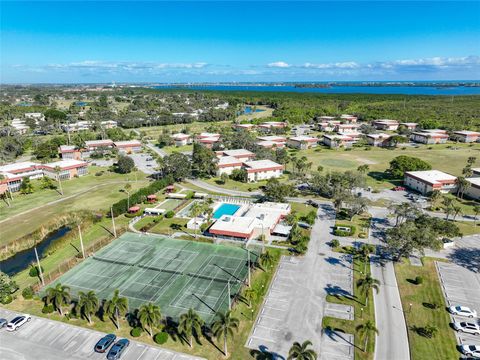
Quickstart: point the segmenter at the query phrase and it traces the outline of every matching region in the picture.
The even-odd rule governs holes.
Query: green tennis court
[[[115,290],[119,290],[121,295],[128,298],[130,309],[135,309],[144,303],[151,302],[161,306],[162,315],[176,319],[190,308],[195,309],[206,322],[211,322],[216,312],[228,310],[228,287],[231,299],[245,285],[248,272],[248,252],[244,248],[190,241],[132,233],[126,233],[60,277],[50,287],[59,282],[70,287],[73,297],[80,291],[95,291],[100,300],[110,298]],[[250,250],[250,261],[254,264],[258,255]]]

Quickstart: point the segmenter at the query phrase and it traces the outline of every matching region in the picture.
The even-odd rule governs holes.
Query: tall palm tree
[[[161,314],[160,307],[151,303],[148,303],[143,305],[139,308],[138,315],[139,320],[143,328],[149,327],[149,334],[153,337],[153,333],[152,328],[157,327],[161,320]]]
[[[202,214],[204,211],[204,207],[199,202],[195,202],[192,206],[190,210],[191,217],[192,216],[193,216],[195,220],[195,228],[194,226],[195,232],[195,238],[197,238],[198,225],[197,224],[198,216]]]
[[[459,206],[453,206],[452,209],[453,217],[453,221],[455,221],[455,219],[458,215],[462,213],[462,208]]]
[[[463,195],[465,190],[467,189],[470,184],[470,182],[464,177],[459,177],[456,179],[457,191],[457,196],[463,199]]]
[[[124,190],[127,194],[127,207],[130,208],[130,201],[129,203],[130,195],[130,190],[132,189],[132,185],[130,183],[126,183],[124,187]]]
[[[367,164],[363,164],[365,165],[361,165],[357,167],[357,170],[360,174],[365,175],[369,170],[369,165]]]
[[[231,311],[228,311],[225,313],[218,312],[216,315],[217,320],[213,323],[212,327],[212,331],[215,337],[219,339],[223,338],[224,345],[224,349],[223,354],[224,352],[225,357],[228,357],[228,353],[227,344],[228,337],[233,337],[234,331],[238,331],[239,325],[239,320],[231,315]]]
[[[369,320],[366,323],[358,325],[355,330],[361,335],[363,334],[365,336],[364,345],[364,350],[362,351],[366,352],[367,351],[367,347],[369,336],[376,334],[378,334],[378,330],[373,322]]]
[[[204,323],[203,319],[192,309],[189,309],[187,313],[185,313],[180,316],[178,329],[180,333],[184,334],[189,340],[189,344],[192,349],[193,346],[193,335],[199,336],[201,333],[201,328]]]
[[[473,210],[475,218],[474,216],[474,227],[476,227],[477,217],[479,213],[480,215],[480,206],[476,205],[478,206],[474,206]]]
[[[364,263],[364,274],[366,273],[366,269],[370,254],[374,251],[372,245],[364,244],[363,243],[357,252],[357,256],[362,259],[362,260]]]
[[[295,341],[289,351],[287,360],[313,360],[317,359],[318,355],[317,354],[313,349],[308,349],[310,348],[308,347],[312,345],[312,341],[307,340],[302,343],[296,342]]]
[[[88,291],[87,293],[83,292],[79,292],[78,294],[79,298],[78,305],[80,309],[80,310],[87,318],[90,325],[92,322],[91,317],[98,309],[99,305],[99,301],[94,291]]]
[[[269,251],[268,250],[260,255],[260,262],[263,267],[269,267],[272,265],[273,261],[273,257]]]
[[[244,297],[248,300],[248,307],[251,308],[252,306],[252,301],[254,301],[258,298],[259,294],[258,295],[258,290],[252,287],[245,289]]]
[[[367,274],[365,278],[360,279],[357,281],[357,285],[365,295],[366,301],[365,307],[366,306],[368,306],[368,299],[370,290],[375,290],[378,294],[379,290],[380,281],[370,276],[370,274]]]
[[[128,308],[128,299],[124,297],[119,296],[119,291],[117,288],[114,292],[112,299],[105,301],[105,310],[106,314],[112,318],[117,329],[120,329],[120,323],[119,319],[121,313],[125,313]]]
[[[67,286],[58,283],[55,287],[47,289],[47,296],[46,298],[47,302],[53,304],[56,310],[58,310],[61,316],[63,316],[63,312],[62,307],[71,301],[70,288]]]
[[[55,166],[54,170],[56,174],[57,180],[59,184],[60,193],[62,196],[64,195],[62,186],[60,176],[61,169],[60,166]]]

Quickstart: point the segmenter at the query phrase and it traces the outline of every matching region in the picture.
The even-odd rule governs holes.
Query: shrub
[[[29,287],[24,288],[22,292],[22,295],[24,299],[32,299],[34,294],[33,288],[31,286],[27,286]]]
[[[54,308],[53,304],[47,304],[49,305],[45,305],[42,309],[43,310],[41,310],[43,314],[49,314],[54,312]]]
[[[32,265],[30,268],[29,272],[29,276],[32,277],[38,277],[39,275],[38,266],[36,266]],[[43,267],[41,267],[42,272],[44,271]]]
[[[336,248],[336,247],[340,246],[340,243],[338,239],[333,239],[332,241],[331,239],[330,245],[332,248]]]
[[[175,215],[174,211],[171,210],[165,213],[165,218],[173,218],[174,214]]]
[[[192,199],[194,195],[194,192],[192,191],[188,191],[186,194],[186,198],[184,199]]]
[[[13,300],[12,296],[10,295],[5,295],[0,299],[0,303],[3,304],[8,304],[12,302]]]
[[[130,218],[134,218],[142,215],[144,211],[141,208],[140,210],[134,213],[129,213],[125,214],[125,217]]]
[[[159,332],[154,336],[154,340],[157,344],[161,345],[167,342],[168,338],[168,333],[164,332]]]
[[[419,276],[418,275],[415,279],[415,284],[418,285],[419,285],[423,283],[423,277]]]
[[[358,237],[363,239],[367,238],[367,234],[363,232],[359,234]]]
[[[96,171],[95,176],[99,177],[97,176],[101,176],[105,173],[102,171],[98,171],[100,172],[97,172]]]
[[[143,330],[141,327],[137,327],[133,328],[130,332],[130,335],[133,337],[138,337],[142,334]]]

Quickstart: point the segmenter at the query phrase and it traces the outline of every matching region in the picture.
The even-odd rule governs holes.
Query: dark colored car
[[[121,339],[115,343],[109,351],[107,355],[107,359],[110,360],[115,360],[120,359],[120,358],[125,350],[129,345],[130,343],[128,339]]]
[[[8,322],[8,320],[3,318],[0,318],[0,328],[2,328],[6,326]]]
[[[98,341],[94,348],[95,352],[104,353],[112,344],[115,340],[116,339],[116,335],[112,334],[108,334],[106,335]]]

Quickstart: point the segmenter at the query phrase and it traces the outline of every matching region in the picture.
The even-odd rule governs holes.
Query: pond
[[[5,273],[10,276],[16,275],[18,273],[26,269],[34,262],[36,262],[36,260],[34,248],[30,248],[17,253],[13,256],[2,261],[0,261],[0,271]],[[51,233],[40,242],[37,246],[37,250],[39,258],[41,259],[43,255],[48,248],[50,244],[68,234],[72,230],[68,227],[63,227]]]

